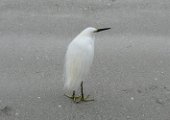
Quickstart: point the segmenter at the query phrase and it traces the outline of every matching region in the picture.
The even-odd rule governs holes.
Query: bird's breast
[[[71,52],[72,50],[72,53],[77,53],[75,54],[79,53],[86,54],[91,54],[92,53],[93,55],[94,49],[94,39],[87,37],[83,38],[85,39],[80,39],[78,38],[73,41],[70,45],[69,48]]]

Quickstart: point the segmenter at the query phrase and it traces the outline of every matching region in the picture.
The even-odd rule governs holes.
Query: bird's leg
[[[83,82],[82,80],[80,87],[81,85],[81,98],[79,102],[82,101],[86,102],[90,101],[94,101],[94,99],[89,99],[88,100],[89,96],[88,94],[85,98],[84,95],[83,86]]]
[[[78,101],[76,100],[81,98],[81,96],[75,96],[75,91],[74,89],[72,96],[71,96],[64,94],[65,96],[71,99],[75,102],[77,103]]]
[[[81,85],[81,96],[82,98],[80,99],[84,99],[84,95],[83,88],[83,82],[82,80],[80,87]]]
[[[94,101],[94,99],[89,99],[88,100],[89,96],[88,94],[85,98],[84,96],[83,85],[83,80],[80,85],[81,89],[80,88],[81,92],[81,96],[76,96],[75,93],[75,89],[73,92],[72,96],[71,96],[64,94],[65,96],[71,99],[76,103],[78,103],[82,101],[85,102]]]
[[[75,91],[73,91],[72,98],[75,99]]]
[[[72,96],[70,96],[66,94],[64,94],[65,96],[71,99],[74,99],[75,95],[75,91],[74,90]]]

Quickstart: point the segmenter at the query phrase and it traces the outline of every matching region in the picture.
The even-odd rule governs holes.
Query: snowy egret
[[[65,83],[64,88],[73,92],[72,96],[65,95],[70,98],[73,99],[74,102],[87,101],[94,101],[86,99],[90,96],[84,97],[83,86],[83,82],[85,79],[85,78],[87,75],[93,60],[94,53],[94,49],[95,33],[106,30],[108,30],[111,28],[106,28],[98,29],[91,27],[89,27],[84,30],[78,35],[72,41],[68,46],[65,58],[65,67],[64,71]],[[79,84],[81,88],[81,96],[77,96],[75,95],[75,91],[79,88]]]

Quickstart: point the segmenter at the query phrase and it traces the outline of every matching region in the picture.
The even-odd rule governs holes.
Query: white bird
[[[70,91],[74,91],[73,92],[72,96],[65,95],[68,97],[72,99],[73,99],[74,102],[87,101],[92,101],[90,100],[85,100],[89,97],[87,96],[85,99],[84,95],[83,90],[83,82],[88,73],[88,72],[93,61],[94,53],[94,49],[95,33],[99,33],[98,32],[110,29],[111,28],[106,28],[98,29],[91,27],[89,27],[84,30],[72,40],[67,49],[67,51],[65,57],[65,69],[64,73],[65,81],[64,88]],[[75,96],[75,92],[79,87],[80,86],[81,88],[81,96]]]

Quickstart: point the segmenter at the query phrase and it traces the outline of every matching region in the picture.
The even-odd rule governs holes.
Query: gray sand
[[[170,0],[126,0],[88,0],[86,1],[74,0],[74,2],[70,0],[0,0],[0,120],[170,120],[170,40]],[[95,49],[95,59],[88,79],[85,83],[85,92],[95,98],[95,102],[76,104],[64,96],[62,75],[63,71],[64,55],[68,44],[79,32],[88,26],[97,27],[109,27],[113,28],[109,31],[101,33],[96,36]]]

